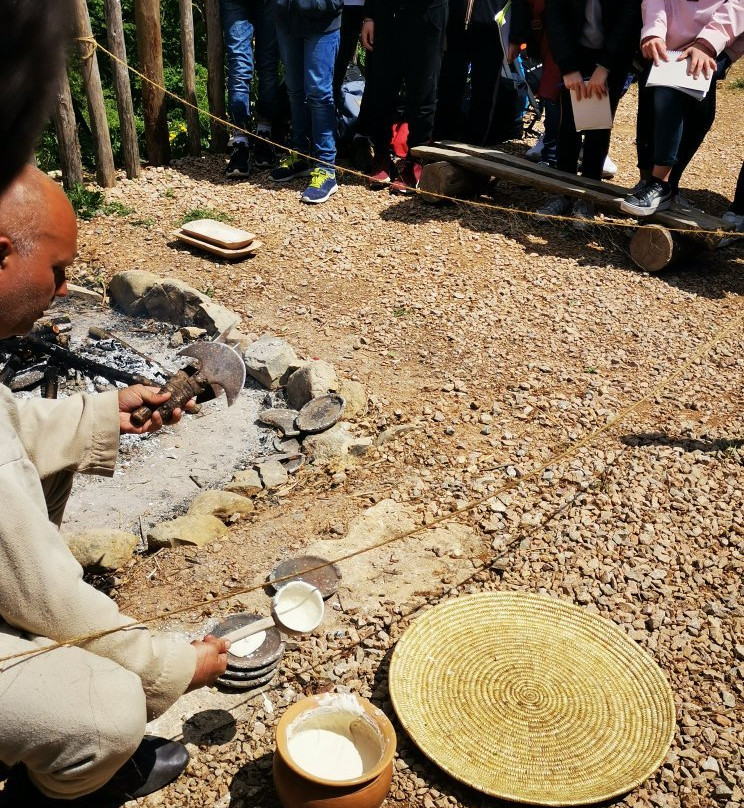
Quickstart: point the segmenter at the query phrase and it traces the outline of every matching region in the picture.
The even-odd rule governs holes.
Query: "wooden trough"
[[[414,147],[412,154],[424,163],[420,185],[424,200],[432,202],[442,201],[437,195],[460,197],[476,195],[483,190],[483,177],[496,177],[521,184],[528,184],[546,191],[589,200],[604,209],[620,214],[620,204],[630,190],[615,184],[572,175],[497,150],[444,141],[431,146]],[[705,250],[713,250],[720,245],[722,237],[699,231],[730,230],[731,226],[720,218],[695,210],[685,213],[667,210],[653,215],[652,222],[640,224],[630,240],[630,254],[634,262],[645,271],[656,272],[683,258]]]

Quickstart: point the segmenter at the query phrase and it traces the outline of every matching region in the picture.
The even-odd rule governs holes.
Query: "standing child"
[[[621,210],[634,216],[647,216],[669,208],[677,191],[682,172],[694,155],[714,122],[716,102],[716,83],[714,79],[706,96],[701,101],[670,86],[641,87],[639,132],[638,137],[639,167],[644,178],[621,204]],[[717,68],[716,57],[744,31],[744,0],[667,0],[644,0],[641,46],[644,58],[655,64],[669,60],[668,50],[681,50],[678,60],[690,58],[688,73],[696,77],[702,73],[707,78],[714,76]],[[653,150],[653,168],[647,165],[643,155]],[[648,73],[649,65],[642,80],[643,86]]]
[[[582,138],[575,126],[571,95],[579,102],[594,95],[598,98],[608,96],[613,115],[621,96],[637,44],[641,25],[640,0],[545,0],[544,19],[550,50],[561,72],[563,83],[560,97],[561,115],[558,143],[557,168],[572,174],[577,174]],[[585,131],[583,141],[582,176],[600,180],[609,148],[611,129]],[[594,214],[593,203],[580,199],[573,202],[567,196],[559,195],[549,199],[540,209],[540,213],[554,215],[572,214],[577,220],[590,220]]]
[[[311,176],[310,183],[300,198],[304,202],[314,204],[325,202],[338,190],[334,166],[336,158],[335,136],[336,118],[333,90],[334,66],[339,47],[342,0],[277,0],[277,35],[281,57],[285,67],[285,78],[290,104],[293,149],[269,175],[275,182],[286,182],[296,177]],[[308,154],[318,162],[312,168],[304,156]]]

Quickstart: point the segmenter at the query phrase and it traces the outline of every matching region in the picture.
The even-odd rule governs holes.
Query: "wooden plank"
[[[487,159],[531,173],[565,179],[566,173],[544,166],[514,155],[510,155],[498,149],[491,149],[443,140],[441,146],[457,152]],[[693,211],[686,213],[671,211],[664,211],[654,215],[654,221],[671,228],[712,230],[719,229],[727,230],[731,227],[721,219],[701,211]],[[577,175],[571,177],[570,184],[622,197],[629,193],[629,189],[616,184]]]
[[[126,65],[127,59],[123,28],[121,0],[105,0],[105,15],[109,50],[122,62],[112,59],[114,87],[121,133],[123,160],[127,178],[139,178],[141,171],[140,157],[129,75]]]
[[[83,184],[83,175],[81,153],[74,110],[68,77],[65,69],[60,77],[57,95],[57,102],[53,111],[52,115],[58,142],[60,160],[64,187],[69,190],[74,184]]]
[[[147,157],[151,165],[166,165],[170,159],[170,149],[165,100],[164,83],[160,10],[160,0],[135,0],[135,13],[138,53],[141,71],[151,81],[142,81],[143,114],[145,129],[145,141],[147,149]]]
[[[195,107],[197,103],[195,75],[195,51],[193,9],[192,0],[179,0],[182,58],[182,63],[185,99]],[[201,152],[201,141],[199,117],[197,110],[190,106],[185,106],[189,150],[189,154],[193,156],[199,156]]]
[[[209,109],[211,114],[225,121],[226,116],[224,70],[224,53],[223,36],[219,4],[219,0],[205,0],[206,23],[207,33],[207,54],[208,76],[207,88]],[[210,150],[217,153],[223,153],[227,150],[228,138],[228,132],[226,126],[210,118]]]
[[[115,186],[115,169],[110,136],[96,51],[89,42],[79,41],[79,50],[81,57],[81,70],[86,93],[93,137],[96,151],[96,176],[98,184],[104,187]],[[92,30],[86,0],[75,0],[73,7],[75,30],[77,37],[92,38]]]

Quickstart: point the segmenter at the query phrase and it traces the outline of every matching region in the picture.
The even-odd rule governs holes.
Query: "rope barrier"
[[[124,67],[130,72],[176,101],[221,124],[228,128],[282,150],[296,155],[308,161],[322,165],[334,171],[368,181],[369,176],[360,171],[320,159],[275,142],[268,138],[238,126],[190,102],[151,79],[108,50],[93,37],[78,37],[78,41],[90,44]],[[580,222],[584,227],[587,223],[586,219],[565,215],[541,213],[535,211],[503,206],[492,203],[461,199],[443,194],[411,188],[412,193],[471,207],[503,213],[508,213],[558,222]],[[744,233],[719,229],[713,230],[664,227],[668,232],[689,235],[701,235],[737,239],[744,238]],[[640,224],[636,221],[631,222],[613,219],[593,220],[592,225],[597,227],[637,229]]]
[[[716,332],[711,339],[696,350],[689,359],[676,370],[661,380],[639,399],[627,406],[607,422],[564,450],[554,454],[545,462],[520,476],[506,481],[497,491],[471,501],[449,513],[443,515],[410,530],[402,532],[308,569],[306,573],[343,562],[419,534],[474,510],[498,496],[540,476],[551,467],[559,464],[575,455],[654,398],[721,342],[744,322],[744,314],[741,314]],[[0,657],[0,664],[50,652],[62,647],[77,646],[126,630],[142,627],[182,614],[213,606],[266,587],[266,580],[251,586],[165,612],[123,626],[73,637],[63,642]],[[289,575],[275,580],[276,584],[291,580],[296,576]]]

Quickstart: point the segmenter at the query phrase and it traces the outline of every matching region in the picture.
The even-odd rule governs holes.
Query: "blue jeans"
[[[278,65],[279,56],[276,32],[276,6],[274,0],[220,0],[220,4],[228,68],[228,112],[235,126],[246,130],[250,128],[250,98],[255,66],[258,77],[258,96],[256,104],[256,115],[259,120],[271,123],[276,111],[279,84]],[[255,58],[253,43],[255,34]]]
[[[292,36],[278,23],[277,30],[280,54],[285,67],[285,81],[289,97],[292,126],[292,147],[297,151],[327,163],[335,164],[336,156],[335,134],[336,130],[336,116],[333,89],[334,67],[340,40],[340,31],[302,36]],[[331,171],[329,166],[321,166]]]

